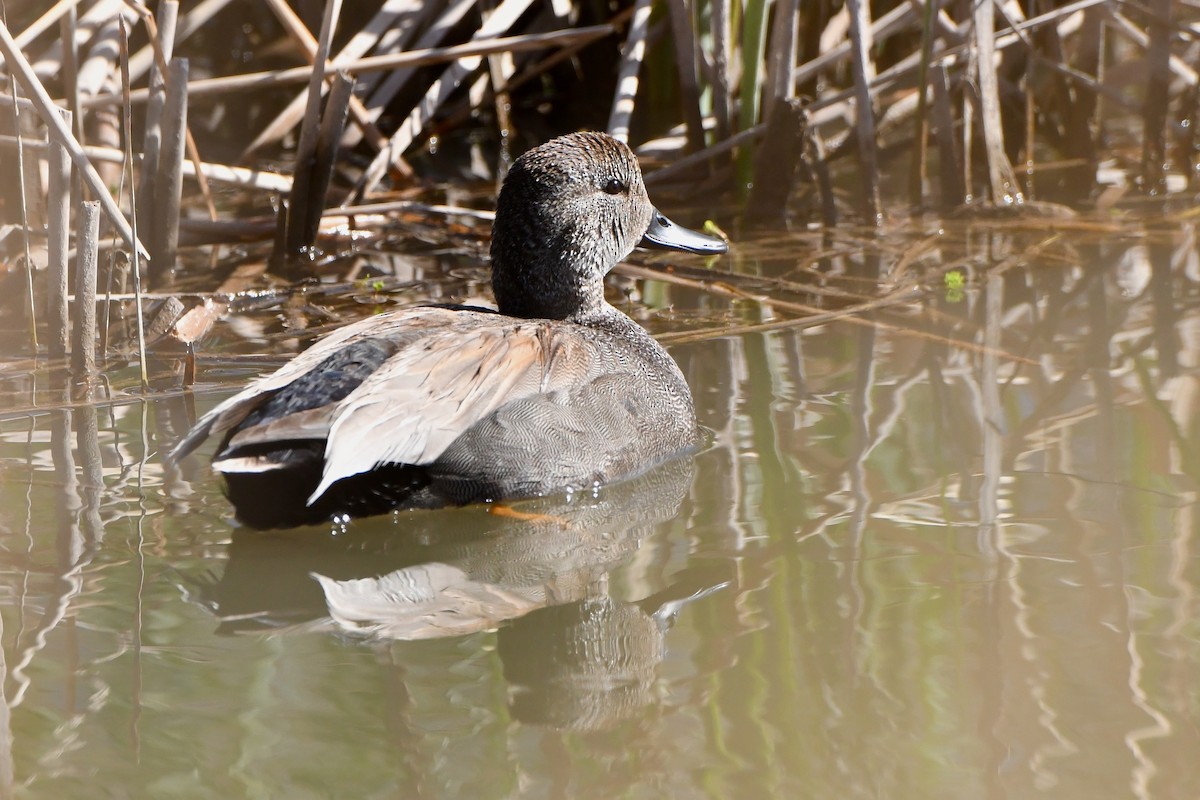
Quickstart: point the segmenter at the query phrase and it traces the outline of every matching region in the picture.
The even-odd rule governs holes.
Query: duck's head
[[[627,145],[603,133],[588,132],[565,135],[527,151],[513,164],[499,193],[491,248],[493,289],[501,313],[520,317],[583,320],[605,312],[603,277],[640,243],[691,252],[715,254],[727,251],[726,242],[673,224],[655,209],[648,198],[636,158]]]

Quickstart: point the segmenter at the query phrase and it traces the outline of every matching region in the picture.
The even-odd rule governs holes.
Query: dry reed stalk
[[[1113,9],[1112,4],[1105,4],[1103,10],[1114,30],[1139,47],[1148,50],[1152,47],[1151,35],[1147,33],[1134,24],[1124,15]],[[1171,54],[1168,49],[1167,54],[1170,71],[1190,87],[1196,87],[1200,82],[1200,74],[1181,57]],[[1164,0],[1154,0],[1155,3],[1160,3]]]
[[[716,121],[717,139],[726,140],[733,134],[733,104],[730,87],[729,58],[730,50],[731,0],[710,0],[713,69],[712,73],[713,111]]]
[[[78,75],[79,90],[82,95],[89,96],[99,93],[102,87],[108,84],[115,68],[119,47],[119,23],[126,21],[123,15],[115,14],[102,25],[88,43],[85,57],[80,61]]]
[[[302,93],[244,149],[239,159],[244,161],[265,144],[278,141],[302,119],[307,93]],[[268,4],[289,35],[298,45],[305,59],[313,64],[318,47],[317,42],[297,14],[282,0],[267,0]],[[375,126],[369,112],[357,98],[351,97],[349,109],[355,122],[363,132],[369,144],[376,150],[380,149],[388,138]],[[324,66],[325,75],[333,75],[338,69],[328,60]]]
[[[421,99],[391,137],[388,144],[373,160],[363,174],[348,198],[347,203],[357,201],[371,192],[384,177],[395,156],[402,155],[425,128],[429,120],[469,75],[475,72],[482,63],[482,55],[512,48],[492,48],[481,49],[479,54],[460,58],[452,63],[432,84]],[[484,44],[484,40],[504,41],[495,37],[509,30],[532,4],[532,0],[504,0],[472,35],[471,44]],[[448,51],[454,48],[443,48]]]
[[[395,220],[384,215],[399,213],[462,217],[488,222],[494,218],[494,211],[408,201],[391,201],[324,209],[320,223],[320,232],[335,236],[346,229],[363,230],[390,225]],[[189,243],[218,243],[258,241],[271,236],[272,232],[278,233],[278,217],[273,218],[265,217],[244,218],[214,222],[199,219],[181,220],[183,225],[190,235]],[[192,293],[199,296],[204,293]]]
[[[51,27],[69,12],[74,13],[78,0],[60,0],[58,2],[14,38],[20,48],[24,49],[40,35]],[[0,67],[5,62],[0,59]]]
[[[285,193],[290,190],[292,183],[290,176],[247,168],[204,162],[200,164],[203,174],[211,181],[237,187],[275,193]],[[124,153],[116,148],[97,146],[86,146],[82,148],[86,157],[92,161],[118,164],[124,162]],[[47,158],[48,146],[46,142],[28,141],[25,145],[26,153],[42,158]],[[182,163],[184,177],[196,177],[195,165],[188,159]],[[0,148],[16,148],[16,137],[0,135]],[[134,153],[135,164],[140,164],[141,156]]]
[[[815,128],[811,125],[806,128],[805,147],[803,154],[804,162],[816,180],[821,206],[821,215],[823,224],[828,227],[836,226],[838,219],[836,201],[823,139]]]
[[[78,66],[76,47],[64,47],[62,77],[66,106],[71,115],[71,129],[80,143],[84,142],[83,114],[78,87]],[[65,43],[74,43],[77,26],[77,15],[75,2],[71,4],[60,20],[60,39]],[[76,181],[81,189],[82,179],[77,171]]]
[[[617,68],[617,90],[612,99],[612,111],[608,116],[607,130],[612,137],[628,144],[630,121],[634,115],[634,105],[637,99],[637,73],[641,71],[642,61],[646,59],[646,35],[650,25],[650,0],[636,0],[634,7],[634,16],[629,21],[629,33],[625,38],[625,45],[620,56],[620,64]]]
[[[532,65],[522,69],[520,74],[499,85],[492,85],[492,95],[509,94],[519,87],[543,74],[557,64],[574,58],[577,53],[595,40],[589,38],[569,45],[565,45],[542,58]],[[443,128],[450,129],[456,127],[475,114],[476,105],[466,102],[461,102],[457,111],[446,115],[442,123]],[[635,7],[631,6],[609,18],[608,24],[611,30],[618,30],[632,15]],[[344,148],[347,142],[343,141]]]
[[[0,104],[11,107],[15,106],[18,111],[26,111],[36,113],[36,108],[32,102],[22,97],[15,97],[9,93],[0,94]]]
[[[1066,24],[1075,13],[1091,8],[1103,6],[1109,0],[1078,0],[1066,6],[1029,19],[1009,29],[1001,31],[995,38],[995,49],[999,51],[1020,43],[1022,33],[1055,23]],[[806,107],[813,125],[822,125],[825,121],[846,115],[846,104],[854,98],[857,86],[816,99]],[[904,58],[876,76],[869,86],[876,93],[884,91],[914,76],[920,65],[919,53]],[[975,52],[969,42],[948,48],[935,56],[930,64],[946,67],[961,65],[966,57]],[[969,72],[974,74],[974,69],[970,67]]]
[[[124,7],[122,0],[97,0],[85,10],[79,2],[72,5],[81,7],[67,11],[75,15],[75,39],[55,41],[32,61],[34,72],[43,80],[52,78],[61,70],[62,60],[66,50],[82,48],[90,43],[101,44],[103,32],[114,22],[117,15],[123,13],[134,13]],[[115,59],[115,38],[107,41],[112,45],[113,59]]]
[[[764,120],[770,119],[771,107],[775,101],[793,98],[796,94],[793,73],[796,65],[798,42],[798,24],[799,0],[777,0],[773,14],[771,41],[767,54],[768,61],[766,91],[767,107],[763,115]]]
[[[305,238],[305,223],[313,214],[308,208],[313,202],[323,206],[324,197],[314,197],[310,190],[315,184],[313,172],[315,164],[321,99],[321,88],[341,7],[341,0],[330,0],[326,4],[308,88],[307,103],[296,152],[296,164],[293,174],[293,188],[290,194],[287,213],[282,219],[284,249],[275,253],[276,258],[290,261],[299,257],[303,249],[313,243]]]
[[[342,72],[337,72],[325,106],[318,133],[309,196],[320,202],[310,203],[307,207],[301,230],[303,243],[308,246],[315,242],[324,209],[324,203],[336,164],[336,160],[341,136],[346,124],[350,100],[354,87],[354,80]]]
[[[467,14],[475,9],[475,0],[453,0],[446,9],[443,2],[428,2],[416,12],[407,30],[402,32],[391,31],[380,39],[376,51],[384,53],[397,53],[432,48],[440,44],[446,36],[460,24]],[[396,95],[402,92],[411,78],[417,73],[417,68],[409,66],[385,72],[358,73],[360,87],[367,95],[366,105],[373,121],[379,118]],[[343,147],[354,147],[360,140],[357,128],[351,128],[344,133]],[[404,176],[412,176],[411,168],[402,159],[395,159],[392,166]],[[411,36],[417,31],[422,31],[414,43]],[[339,57],[338,64],[345,63]]]
[[[819,73],[827,71],[851,57],[853,49],[851,40],[844,38],[832,47],[823,48],[817,56],[794,68],[791,78],[793,86],[805,83],[815,78]],[[870,24],[870,41],[879,41],[913,27],[914,13],[911,6],[896,6]]]
[[[42,120],[50,129],[53,136],[67,148],[76,167],[82,174],[84,181],[96,195],[109,220],[129,248],[139,248],[144,255],[146,249],[134,237],[130,226],[97,172],[64,122],[59,111],[34,73],[30,64],[17,48],[5,25],[0,24],[0,53],[4,54],[13,73],[34,103]]]
[[[1148,86],[1144,97],[1143,116],[1143,147],[1141,163],[1142,190],[1153,195],[1166,191],[1165,162],[1167,157],[1165,139],[1170,87],[1170,57],[1171,23],[1174,5],[1172,0],[1149,0],[1148,7],[1150,20],[1147,52]]]
[[[95,110],[88,114],[88,123],[85,127],[85,135],[89,143],[121,149],[120,118],[121,111],[120,106]],[[94,165],[106,185],[111,187],[117,184],[120,179],[120,168],[111,168],[104,163]],[[115,82],[107,78],[104,85],[107,90],[120,90],[119,80]]]
[[[512,79],[517,69],[515,60],[511,52],[501,52],[486,56],[488,70],[483,80],[485,97],[489,84],[492,91],[492,103],[495,112],[499,143],[497,177],[500,181],[507,173],[512,161],[510,144],[515,134],[512,118],[510,112],[511,98],[506,87]],[[483,105],[481,101],[476,107]]]
[[[280,198],[276,215],[273,226],[272,252],[275,260],[282,261],[286,259],[286,239],[288,219],[291,211],[291,200],[290,196]]]
[[[159,205],[155,190],[155,185],[162,142],[162,121],[164,106],[166,102],[166,76],[155,59],[150,69],[148,102],[145,111],[143,149],[136,194],[140,201],[136,221],[141,231],[156,231],[156,215]],[[178,5],[178,0],[164,0],[158,7],[158,48],[169,63],[173,54]],[[157,269],[157,258],[152,257],[152,263]]]
[[[462,216],[487,222],[494,220],[494,211],[438,204],[429,204],[411,201],[391,201],[342,207],[326,210],[326,217],[336,217],[369,214],[384,214],[400,212],[457,216]]]
[[[959,205],[965,201],[966,188],[963,178],[965,172],[955,133],[955,129],[948,72],[945,66],[937,65],[930,71],[934,91],[933,106],[934,130],[939,152],[940,200],[943,208],[951,208]]]
[[[766,131],[766,124],[760,124],[731,136],[710,146],[699,152],[685,156],[670,164],[646,174],[644,180],[647,185],[662,182],[689,169],[726,154],[737,147],[754,141]]]
[[[36,354],[38,344],[37,337],[35,302],[33,288],[33,265],[30,253],[29,240],[31,229],[27,199],[26,174],[26,161],[24,151],[24,138],[22,134],[20,108],[15,99],[17,95],[15,76],[10,71],[9,78],[9,89],[14,101],[11,105],[13,128],[17,141],[17,160],[16,171],[18,178],[19,213],[22,228],[23,256],[26,278],[27,295],[25,299],[26,305],[25,311],[31,349]],[[6,7],[0,2],[0,13],[3,17],[3,25],[7,27]]]
[[[99,234],[100,204],[96,201],[84,201],[79,207],[77,217],[75,306],[72,349],[72,373],[77,381],[89,380],[96,372],[97,357],[96,350],[97,333],[96,326],[97,277]]]
[[[1101,128],[1103,118],[1100,113],[1100,95],[1095,85],[1066,86],[1070,92],[1066,123],[1066,157],[1079,159],[1084,163],[1073,171],[1077,178],[1067,178],[1065,183],[1083,188],[1094,186],[1099,158],[1099,144],[1102,138]],[[1105,62],[1101,55],[1104,49],[1104,27],[1101,13],[1095,9],[1085,12],[1083,26],[1077,38],[1074,67],[1076,71],[1095,76],[1097,85],[1103,85]]]
[[[685,0],[668,0],[668,11],[670,19],[676,67],[680,83],[680,91],[687,136],[688,152],[694,152],[703,148],[705,141],[696,63],[698,45],[690,7]]]
[[[186,13],[176,27],[174,41],[179,44],[188,38],[197,30],[209,22],[213,16],[226,7],[232,0],[202,0]],[[158,61],[155,45],[151,41],[130,58],[130,73],[132,81],[136,81]],[[160,62],[164,64],[167,58]]]
[[[1037,99],[1031,88],[1034,82],[1035,74],[1035,63],[1037,59],[1032,57],[1026,61],[1024,78],[1025,94],[1025,111],[1024,127],[1025,139],[1023,144],[1024,166],[1021,187],[1024,198],[1030,201],[1036,199],[1035,174],[1037,169],[1035,136],[1037,131],[1036,120]]]
[[[870,59],[871,48],[869,6],[862,0],[847,0],[847,7],[850,12],[850,28],[853,51],[852,65],[855,84],[855,111],[857,142],[863,174],[863,207],[864,217],[876,225],[882,224],[881,204],[878,167],[878,159],[873,102],[870,85],[875,76],[874,64]]]
[[[51,357],[57,359],[65,356],[68,348],[68,257],[70,234],[71,164],[69,155],[60,142],[52,141],[49,147],[48,182],[49,211],[48,220],[48,253],[47,312],[49,336],[48,350]],[[64,116],[71,112],[63,111]]]
[[[749,225],[782,224],[786,216],[788,197],[793,186],[793,177],[803,149],[805,129],[805,118],[801,103],[777,98],[770,102],[764,137],[755,154],[753,182],[746,205],[745,218]]]
[[[766,37],[768,22],[768,8],[765,0],[751,0],[742,4],[740,63],[741,70],[738,93],[738,127],[744,130],[766,121],[762,110],[765,104],[764,91],[764,65],[766,57]],[[735,182],[739,195],[745,197],[753,182],[754,148],[744,148],[737,153]]]
[[[122,180],[128,181],[132,231],[137,238],[138,198],[134,175],[132,151],[132,107],[127,101],[123,106],[123,140],[125,144],[126,157]],[[131,266],[134,282],[140,375],[142,390],[146,390],[149,384],[146,363],[145,329],[141,295],[141,265],[138,253],[134,251],[131,255]],[[130,87],[128,33],[123,20],[120,25],[120,63],[123,92],[127,98]],[[108,317],[110,302],[106,300],[105,309],[105,344],[107,348]],[[186,85],[186,66],[184,80],[175,82],[176,86]],[[169,216],[172,210],[168,207],[165,211]],[[168,102],[167,114],[172,111]],[[178,206],[174,210],[177,219]],[[158,222],[163,223],[161,214]],[[183,152],[180,147],[180,159]],[[151,268],[155,267],[152,259]]]
[[[216,221],[218,214],[214,199],[206,177],[200,166],[201,158],[195,141],[189,129],[185,128],[185,141],[188,157],[195,166],[194,176],[209,213],[211,219]],[[168,61],[159,45],[159,31],[157,23],[153,14],[143,6],[139,5],[134,8],[140,15],[145,26],[154,51],[155,62],[161,74],[169,71]],[[123,102],[128,106],[128,100],[123,97]]]
[[[86,44],[86,55],[82,58],[78,69],[77,90],[81,96],[91,96],[99,93],[104,89],[120,91],[120,80],[116,77],[119,52],[120,25],[132,25],[136,20],[136,10],[120,4],[102,18],[96,17],[97,31]],[[121,148],[120,120],[119,111],[97,109],[89,114],[86,130],[89,142]],[[119,182],[120,172],[102,164],[95,167],[107,186]],[[80,26],[84,27],[85,21],[103,3],[98,3],[81,16]]]
[[[970,94],[975,88],[974,82],[968,81],[963,84],[961,95],[961,147],[964,194],[963,199],[964,203],[970,203],[974,201],[973,177],[974,107]],[[977,53],[977,49],[971,48],[968,52],[966,74],[974,77],[977,73],[974,63]]]
[[[927,106],[928,96],[924,88],[928,86],[928,66],[933,50],[933,25],[936,15],[935,2],[928,0],[922,4],[923,9],[921,43],[917,82],[919,97],[914,122],[914,139],[916,147],[916,154],[912,161],[909,176],[909,202],[915,207],[921,206],[924,198],[924,188],[927,172],[929,123]]]
[[[603,24],[538,34],[527,34],[504,37],[478,32],[471,42],[452,46],[430,48],[389,55],[368,57],[344,63],[334,62],[336,67],[356,76],[365,72],[389,71],[401,67],[424,66],[454,61],[474,59],[477,68],[480,56],[503,51],[517,52],[567,46],[604,37],[614,32],[611,25]],[[286,85],[307,83],[312,75],[312,67],[294,68],[191,81],[189,85],[189,98],[196,99],[213,95],[226,95],[232,92],[261,90]],[[120,94],[107,93],[88,98],[81,104],[87,109],[121,104]],[[145,88],[132,90],[130,101],[135,104],[147,101],[148,92]],[[524,7],[528,8],[529,0],[525,0]]]
[[[184,58],[173,58],[170,63],[165,103],[161,159],[154,179],[155,227],[150,231],[151,247],[150,277],[152,286],[156,286],[174,271],[178,240],[183,168],[188,114],[187,79],[189,72],[189,60]]]
[[[984,0],[974,5],[975,45],[978,51],[975,62],[980,108],[980,119],[987,162],[992,202],[998,205],[1008,205],[1024,201],[1012,166],[1005,151],[998,76],[996,70],[995,31],[994,19],[995,11],[993,0]]]

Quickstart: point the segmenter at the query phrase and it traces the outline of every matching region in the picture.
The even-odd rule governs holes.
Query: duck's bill
[[[685,228],[674,223],[658,211],[654,209],[651,223],[640,244],[644,246],[658,247],[708,255],[725,253],[728,249],[727,243],[722,239]]]

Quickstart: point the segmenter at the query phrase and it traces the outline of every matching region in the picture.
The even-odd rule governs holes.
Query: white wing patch
[[[268,393],[281,389],[314,369],[349,341],[360,338],[387,336],[393,332],[421,324],[431,327],[447,327],[454,319],[456,312],[444,309],[424,308],[401,311],[364,319],[336,330],[294,358],[275,372],[256,379],[240,392],[220,403],[201,418],[189,434],[174,450],[172,458],[180,458],[209,436],[218,435],[239,425],[249,412],[257,406],[256,400]]]

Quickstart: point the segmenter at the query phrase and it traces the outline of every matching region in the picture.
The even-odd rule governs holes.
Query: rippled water
[[[631,292],[628,309],[667,341],[689,378],[712,446],[631,483],[520,504],[506,515],[482,507],[404,514],[266,535],[237,528],[203,457],[164,467],[162,455],[194,418],[268,365],[241,353],[294,351],[307,338],[279,323],[354,317],[387,304],[468,297],[485,275],[456,256],[360,255],[397,296],[360,282],[335,297],[263,303],[227,319],[203,350],[195,392],[181,392],[172,361],[158,365],[160,391],[141,399],[132,368],[112,371],[110,396],[94,404],[61,402],[45,370],[16,361],[0,365],[0,582],[4,680],[0,719],[0,795],[48,797],[984,797],[1194,797],[1200,794],[1200,655],[1195,554],[1200,261],[1191,228],[1017,221],[911,227],[876,240],[850,232],[744,235],[716,276],[676,257],[673,282],[614,282]],[[863,313],[804,327],[781,320],[867,304]]]

